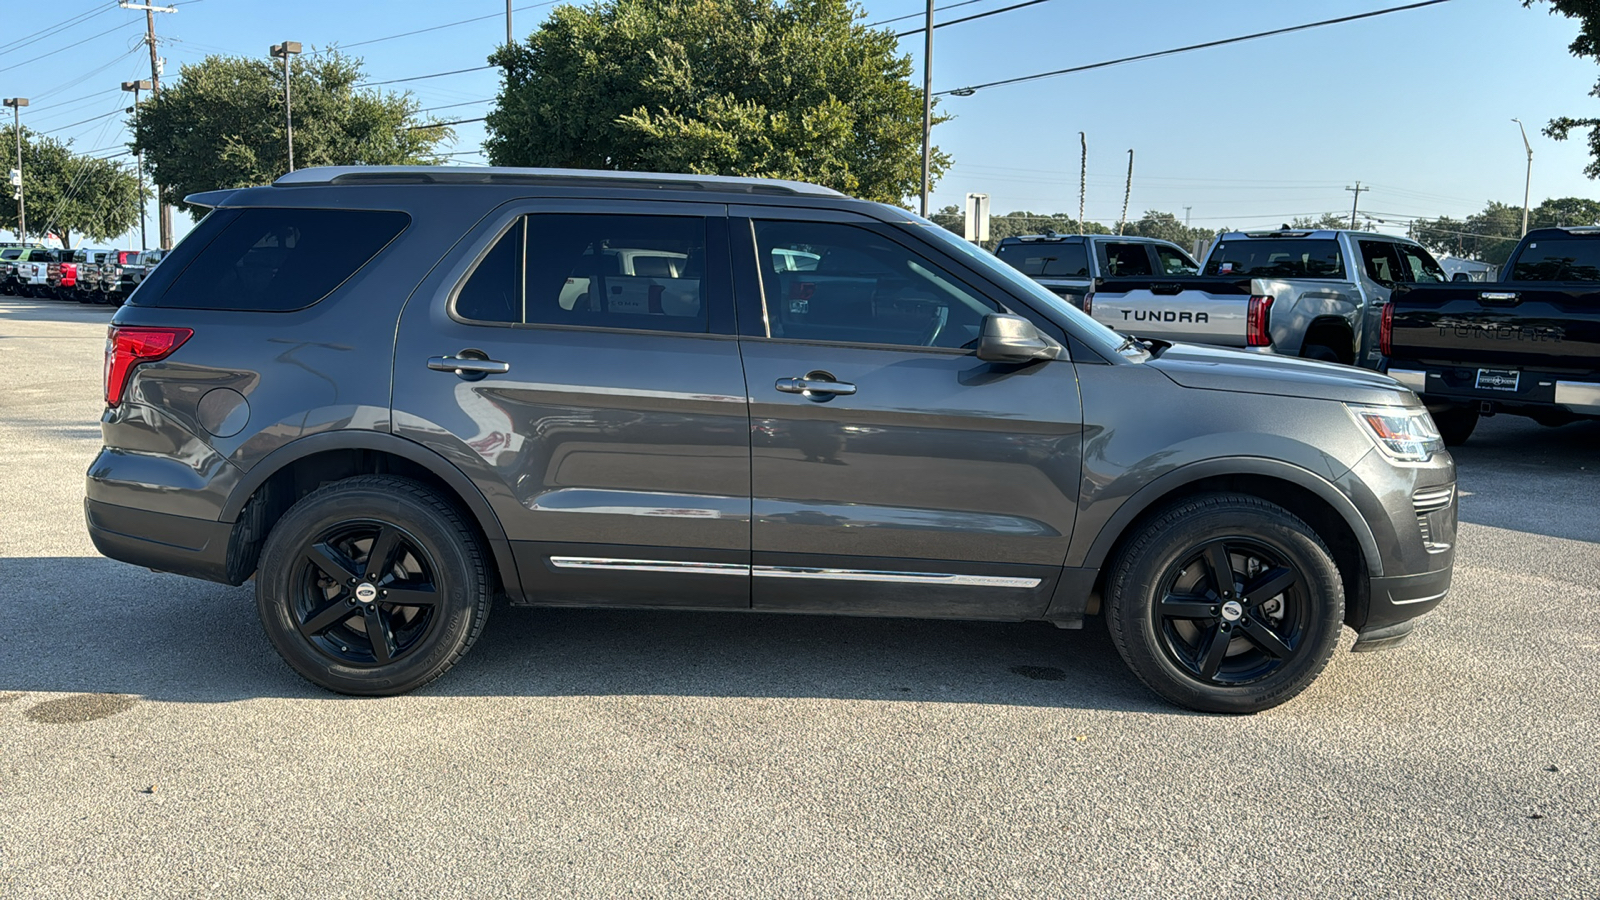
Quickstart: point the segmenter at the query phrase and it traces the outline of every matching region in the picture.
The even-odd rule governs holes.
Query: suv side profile
[[[811,185],[755,179],[564,170],[381,167],[302,169],[268,186],[193,196],[212,210],[115,313],[107,342],[104,448],[87,472],[86,521],[102,554],[142,566],[235,585],[253,578],[264,631],[291,668],[335,692],[381,696],[415,689],[447,671],[479,637],[496,596],[521,604],[1046,621],[1070,629],[1101,613],[1132,672],[1167,700],[1196,709],[1248,713],[1298,695],[1329,662],[1342,624],[1356,630],[1358,651],[1396,644],[1449,590],[1455,526],[1454,465],[1416,396],[1384,375],[1309,362],[1131,340],[1105,328],[997,259],[913,214]]]

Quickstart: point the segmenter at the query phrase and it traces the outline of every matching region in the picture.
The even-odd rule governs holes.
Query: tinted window
[[[1106,260],[1106,269],[1105,273],[1107,277],[1136,277],[1153,275],[1148,252],[1145,243],[1108,243],[1104,244]]]
[[[1512,270],[1511,280],[1524,281],[1600,281],[1600,239],[1566,238],[1553,238],[1529,242],[1518,256]]]
[[[1170,275],[1194,275],[1199,273],[1199,265],[1186,254],[1175,248],[1157,244],[1153,246],[1158,262],[1163,270],[1161,274]]]
[[[1367,276],[1380,284],[1390,285],[1398,281],[1404,281],[1402,264],[1395,252],[1396,247],[1392,242],[1363,240],[1358,242],[1358,247],[1362,256]]]
[[[405,213],[385,211],[250,208],[230,211],[232,216],[174,280],[155,304],[164,307],[236,310],[281,311],[300,309],[318,302],[359,270],[408,225],[409,217]]]
[[[808,222],[757,222],[755,228],[768,321],[772,337],[841,342],[953,348],[974,346],[986,314],[1004,311],[999,305],[970,291],[936,264],[869,229],[843,224]],[[816,267],[808,271],[778,271],[771,261],[789,252],[816,255]]]
[[[1089,277],[1088,257],[1083,242],[1020,242],[1000,245],[997,252],[998,257],[1024,274],[1035,277]]]
[[[502,236],[461,287],[453,304],[456,315],[467,320],[519,324],[547,324],[659,330],[702,333],[709,330],[705,283],[706,257],[706,221],[696,217],[539,214],[522,217]]]
[[[1237,239],[1220,242],[1207,260],[1204,274],[1249,277],[1288,278],[1304,277],[1317,278],[1341,278],[1346,276],[1337,240],[1273,239]]]
[[[1442,268],[1427,252],[1419,247],[1407,245],[1396,245],[1395,248],[1401,260],[1401,278],[1409,283],[1444,283],[1447,278]]]
[[[20,248],[7,248],[0,252],[0,260],[4,260],[9,261],[18,259],[22,254],[23,250]]]

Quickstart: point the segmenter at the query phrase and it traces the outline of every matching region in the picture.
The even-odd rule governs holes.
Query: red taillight
[[[105,355],[104,381],[106,403],[113,407],[119,405],[132,370],[138,364],[163,359],[179,348],[194,332],[188,328],[114,326],[109,327]]]
[[[1270,310],[1274,300],[1273,296],[1260,295],[1250,297],[1247,314],[1246,344],[1253,347],[1268,346],[1272,343],[1269,333]]]
[[[1084,294],[1081,303],[1082,312],[1092,315],[1094,295],[1092,290]]]
[[[1385,303],[1381,312],[1379,341],[1381,354],[1386,357],[1391,355],[1393,315],[1392,303]]]

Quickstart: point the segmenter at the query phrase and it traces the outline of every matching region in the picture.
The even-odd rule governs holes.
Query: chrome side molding
[[[738,564],[683,561],[573,557],[549,557],[550,563],[557,568],[588,570],[629,571],[683,574],[748,575],[751,567],[744,564]]]
[[[552,566],[563,569],[648,572],[664,574],[691,574],[742,575],[769,578],[804,579],[890,583],[1033,589],[1043,583],[1041,578],[963,574],[808,567],[752,566],[741,564],[683,561],[553,556],[548,559]]]

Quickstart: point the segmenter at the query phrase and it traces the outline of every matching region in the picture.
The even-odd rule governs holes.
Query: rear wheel
[[[1114,644],[1137,677],[1158,694],[1179,705],[1207,712],[1248,713],[1279,705],[1303,691],[1325,667],[1336,645],[1345,610],[1342,580],[1326,546],[1308,525],[1279,506],[1246,495],[1214,494],[1187,499],[1157,515],[1136,533],[1113,564],[1107,599],[1108,622]]]
[[[494,590],[483,544],[457,507],[420,482],[388,476],[362,476],[324,486],[297,502],[269,533],[257,576],[257,607],[269,639],[290,666],[314,683],[339,693],[373,696],[397,695],[429,683],[453,666],[478,638],[487,618]]]
[[[1302,358],[1331,363],[1343,363],[1342,359],[1336,350],[1326,345],[1318,344],[1312,344],[1302,348],[1301,354]]]
[[[1480,417],[1478,410],[1464,407],[1452,407],[1430,413],[1443,441],[1446,446],[1457,446],[1465,443],[1474,431]]]

